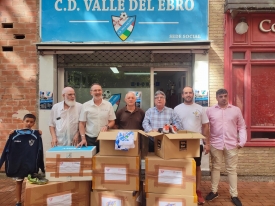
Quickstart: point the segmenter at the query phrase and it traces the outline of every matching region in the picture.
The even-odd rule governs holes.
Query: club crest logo
[[[31,139],[30,141],[29,139],[29,145],[32,146],[33,146],[33,145],[35,141],[36,140]]]
[[[134,28],[136,19],[136,16],[129,16],[125,13],[127,12],[122,12],[120,16],[112,16],[113,27],[118,37],[123,41],[125,41],[131,34]]]

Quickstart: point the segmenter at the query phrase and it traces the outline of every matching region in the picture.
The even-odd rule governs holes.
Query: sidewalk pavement
[[[243,177],[239,177],[238,186],[239,197],[243,204],[243,206],[275,206],[275,177],[255,176],[250,177],[248,176]],[[4,173],[0,173],[0,206],[15,206],[16,202],[15,193],[15,181],[10,178],[7,178]],[[226,181],[227,177],[222,176],[221,181],[219,185],[219,197],[211,202],[206,202],[203,206],[233,206],[230,198],[229,191],[229,187]],[[202,176],[202,193],[204,197],[210,192],[211,185],[209,176]],[[24,202],[24,191],[22,196],[23,204]],[[24,190],[25,184],[23,186],[23,192]]]

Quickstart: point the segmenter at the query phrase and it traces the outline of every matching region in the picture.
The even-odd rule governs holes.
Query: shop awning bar
[[[99,50],[105,50],[109,51],[114,50],[141,50],[160,51],[165,50],[169,51],[173,51],[173,53],[198,53],[194,51],[198,49],[202,53],[210,49],[210,45],[211,41],[203,41],[201,42],[187,42],[181,43],[183,42],[171,43],[146,43],[142,44],[140,43],[132,44],[134,43],[112,44],[96,44],[74,43],[37,43],[37,50],[40,55],[53,54],[65,54],[86,53],[92,53]]]
[[[245,11],[250,10],[257,10],[266,11],[275,10],[275,1],[273,0],[260,0],[262,1],[256,0],[226,0],[225,3],[224,10],[225,12],[229,10],[243,10]]]

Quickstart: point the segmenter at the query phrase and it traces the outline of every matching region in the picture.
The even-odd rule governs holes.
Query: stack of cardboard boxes
[[[65,146],[63,147],[54,147],[47,151],[46,152],[46,159],[45,163],[46,171],[46,177],[49,181],[49,183],[42,185],[37,185],[27,182],[25,191],[24,204],[26,206],[42,206],[40,205],[54,206],[58,205],[59,206],[63,205],[70,206],[90,206],[90,197],[92,174],[92,158],[96,153],[96,148],[91,146],[86,147],[78,148],[71,146]]]
[[[171,205],[193,206],[197,205],[196,184],[196,165],[193,157],[199,157],[200,147],[200,139],[205,138],[200,134],[188,131],[181,131],[177,134],[162,134],[157,132],[145,133],[142,131],[134,131],[134,140],[135,148],[132,148],[127,151],[115,150],[115,142],[117,134],[120,130],[111,130],[109,131],[100,133],[98,139],[100,142],[100,153],[96,154],[96,148],[91,146],[79,148],[71,147],[56,147],[52,148],[46,152],[46,177],[50,182],[45,185],[33,185],[27,182],[25,193],[25,206],[46,205],[51,206],[55,205],[78,206],[93,206],[112,205],[134,206],[145,205],[140,195],[144,192],[146,193],[146,205],[150,206],[155,205]],[[155,153],[151,153],[147,154],[148,146],[148,136],[154,137],[155,141]],[[145,161],[145,182],[141,182],[141,156]],[[145,140],[141,145],[141,139]]]
[[[154,137],[155,146],[154,144],[155,153],[149,153],[145,159],[145,179],[146,205],[172,205],[193,206],[197,206],[196,183],[196,164],[193,157],[199,157],[200,153],[200,139],[204,138],[201,134],[188,131],[179,131],[178,134],[162,134],[154,132],[145,134],[145,135]]]
[[[99,134],[98,140],[100,141],[100,153],[99,153],[93,157],[93,176],[91,198],[91,206],[113,205],[134,206],[140,205],[137,200],[139,196],[140,184],[140,134],[138,131],[134,131],[134,140],[135,148],[130,149],[127,151],[115,150],[115,142],[117,134],[121,130],[112,130],[108,132],[103,132]]]

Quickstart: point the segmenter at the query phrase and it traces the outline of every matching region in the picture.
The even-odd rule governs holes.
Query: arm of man
[[[77,147],[81,147],[84,146],[82,145],[87,146],[87,140],[86,142],[85,132],[86,122],[83,121],[79,121],[79,130],[81,138],[81,142],[77,144],[76,148]]]
[[[107,131],[109,130],[107,129],[114,127],[115,123],[115,120],[108,120],[108,124],[106,126],[102,127],[100,131],[104,132]]]
[[[205,154],[205,155],[209,153],[210,149],[210,145],[209,132],[209,123],[204,123],[206,124],[202,124],[202,134],[205,138],[204,142],[205,142],[204,148]]]
[[[80,137],[79,133],[80,135],[79,131],[77,131],[73,138],[72,142],[73,146],[77,146],[77,145],[79,142],[79,135]]]
[[[238,114],[237,129],[239,133],[239,144],[237,146],[238,149],[243,148],[247,140],[247,136],[246,125],[244,120],[240,109],[238,108],[239,111]]]
[[[50,133],[52,137],[51,145],[52,147],[57,146],[58,143],[56,134],[55,127],[51,126],[49,126]]]
[[[150,112],[148,109],[145,113],[145,116],[143,121],[142,124],[143,127],[145,132],[148,132],[153,131],[153,130],[150,124]]]
[[[173,109],[172,118],[172,122],[173,120],[172,124],[176,126],[178,130],[182,130],[183,129],[183,125],[181,120],[179,116],[178,117],[178,113],[177,115]]]
[[[122,110],[121,109],[117,111],[115,115],[116,115],[115,123],[113,127],[115,129],[119,129],[120,121],[121,112]]]

